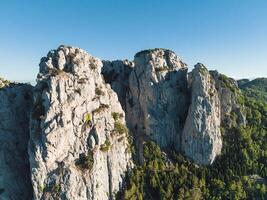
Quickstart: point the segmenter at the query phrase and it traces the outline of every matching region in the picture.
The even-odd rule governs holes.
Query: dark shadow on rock
[[[28,149],[29,133],[29,119],[32,103],[32,96],[33,86],[26,84],[18,84],[12,83],[0,89],[0,199],[25,200],[32,199],[32,188],[30,172],[29,158],[27,150]]]

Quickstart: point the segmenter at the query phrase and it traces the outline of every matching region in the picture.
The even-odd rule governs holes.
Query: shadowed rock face
[[[220,130],[220,124],[221,120],[220,111],[220,103],[218,93],[215,87],[215,82],[212,76],[210,75],[208,70],[201,64],[197,64],[193,70],[189,78],[190,85],[191,91],[191,102],[188,113],[183,132],[182,139],[182,149],[187,156],[192,159],[197,163],[205,165],[211,164],[214,160],[216,156],[220,154],[222,146],[222,142]]]
[[[105,84],[101,75],[102,62],[98,59],[93,57],[81,49],[77,48],[61,46],[57,50],[49,52],[47,56],[41,60],[40,67],[40,72],[38,76],[37,85],[34,92],[34,108],[32,113],[31,126],[31,136],[29,146],[29,151],[33,186],[35,199],[77,199],[82,200],[95,199],[99,199],[103,200],[113,198],[113,194],[121,188],[125,172],[131,165],[131,156],[128,150],[127,131],[125,128],[125,115],[118,101],[117,95],[111,89],[109,85]]]
[[[130,91],[129,88],[129,77],[134,68],[134,62],[132,62],[127,60],[121,61],[122,60],[117,60],[115,61],[101,61],[103,62],[102,73],[104,77],[105,81],[105,82],[110,84],[112,89],[117,93],[120,103],[124,111],[127,113],[126,101],[126,97],[128,96]]]
[[[32,195],[32,189],[30,177],[30,169],[27,148],[29,136],[29,115],[32,104],[32,88],[30,85],[9,83],[4,85],[5,81],[0,80],[0,155],[0,199],[3,200],[9,199],[18,200],[31,199]]]

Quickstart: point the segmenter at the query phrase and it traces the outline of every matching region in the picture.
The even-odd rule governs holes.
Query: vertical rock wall
[[[32,86],[25,84],[12,84],[12,83],[6,86],[2,85],[0,89],[0,200],[22,200],[31,199],[32,193],[32,189],[30,177],[30,168],[27,150],[29,135],[29,115],[32,104]],[[1,85],[1,79],[0,81],[0,87]]]
[[[154,140],[159,145],[163,148],[173,148],[180,149],[180,138],[183,127],[183,123],[187,112],[187,101],[188,97],[187,90],[187,69],[185,64],[170,50],[156,49],[136,53],[134,60],[135,66],[129,77],[129,89],[130,91],[126,99],[127,114],[127,120],[131,129],[136,135],[139,151],[139,156],[142,162],[142,146],[143,140],[150,139]]]
[[[0,82],[0,200],[13,199],[34,199],[61,199],[98,200],[114,199],[114,195],[123,185],[123,179],[127,170],[132,167],[127,125],[135,137],[139,158],[142,163],[142,147],[144,140],[153,140],[164,149],[175,149],[182,152],[197,163],[205,165],[211,164],[221,151],[222,141],[220,130],[221,121],[227,124],[227,118],[231,112],[236,112],[238,119],[238,124],[244,124],[245,120],[237,101],[237,97],[231,81],[226,82],[223,76],[216,72],[210,72],[201,64],[197,64],[187,79],[187,66],[170,50],[158,49],[146,50],[136,54],[133,62],[127,61],[101,61],[78,48],[62,46],[56,50],[50,51],[47,56],[41,59],[37,83],[34,89],[28,85],[20,85],[12,84],[5,87],[6,82]]]
[[[102,65],[100,60],[91,56],[81,49],[70,47],[61,46],[57,50],[49,52],[47,56],[41,60],[38,81],[34,94],[34,107],[31,120],[31,137],[29,145],[29,151],[32,174],[32,179],[35,199],[77,199],[81,200],[96,199],[103,200],[113,198],[113,194],[121,188],[124,175],[126,171],[131,165],[131,157],[128,149],[127,130],[125,126],[125,115],[118,101],[117,95],[111,90],[110,86],[105,84],[100,73]]]
[[[191,102],[188,113],[183,132],[182,139],[182,148],[184,152],[188,157],[192,159],[197,163],[205,165],[211,164],[214,160],[216,156],[220,154],[222,146],[222,142],[220,130],[220,124],[221,120],[220,111],[220,103],[218,93],[215,87],[215,82],[212,76],[210,75],[208,70],[201,64],[197,64],[193,70],[190,78],[189,79],[191,91]]]

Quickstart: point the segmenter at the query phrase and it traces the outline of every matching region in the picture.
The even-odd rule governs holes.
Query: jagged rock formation
[[[169,149],[174,148],[179,151],[185,151],[186,155],[198,163],[206,165],[212,163],[216,156],[220,154],[222,143],[220,132],[220,104],[214,80],[206,69],[197,65],[195,70],[192,75],[192,80],[187,80],[187,69],[185,64],[170,50],[158,49],[153,49],[140,52],[136,54],[133,68],[128,65],[118,61],[114,63],[104,63],[104,68],[103,73],[106,81],[109,82],[122,100],[128,125],[136,137],[140,160],[142,160],[142,142],[147,139],[152,139],[163,148]],[[189,93],[191,93],[191,105],[187,117],[190,99]],[[193,86],[188,89],[188,82]],[[204,75],[199,74],[204,70]],[[202,102],[206,104],[202,108]],[[181,143],[183,140],[183,148]]]
[[[118,101],[117,95],[111,90],[110,86],[104,83],[101,74],[102,63],[99,59],[95,58],[78,48],[61,46],[56,50],[48,53],[47,57],[41,59],[40,70],[34,94],[34,107],[31,119],[31,134],[29,146],[29,151],[34,195],[34,199],[77,199],[81,200],[94,199],[104,200],[113,198],[113,194],[120,189],[125,172],[131,165],[131,156],[128,151],[127,130],[125,126],[124,113]]]
[[[189,79],[191,91],[191,103],[189,109],[188,114],[183,132],[182,139],[182,148],[186,155],[193,160],[198,163],[205,165],[211,164],[214,160],[217,155],[220,154],[222,146],[222,142],[220,130],[220,105],[218,93],[215,87],[215,82],[213,78],[209,73],[207,69],[201,64],[197,64],[193,70],[190,78]]]
[[[127,60],[121,61],[101,61],[78,48],[61,46],[56,50],[50,51],[47,56],[41,59],[37,83],[34,89],[28,85],[15,85],[0,79],[0,154],[0,199],[29,199],[33,194],[33,199],[77,199],[81,200],[90,199],[114,199],[114,195],[123,185],[123,179],[127,170],[132,167],[132,160],[129,148],[127,124],[134,137],[140,161],[142,163],[142,147],[144,140],[153,140],[164,149],[169,149],[183,152],[198,164],[208,165],[212,163],[216,157],[221,152],[222,144],[220,129],[220,124],[227,124],[231,127],[231,113],[236,113],[238,125],[244,125],[246,121],[238,101],[237,85],[235,81],[227,78],[215,71],[210,72],[201,64],[197,64],[188,77],[186,64],[171,51],[163,49],[155,49],[142,51],[136,54],[133,62]],[[26,150],[28,141],[28,149],[29,159]]]
[[[245,125],[246,123],[245,115],[243,113],[242,108],[238,101],[238,97],[239,93],[237,82],[234,79],[226,77],[225,75],[221,74],[216,71],[210,71],[210,73],[215,81],[215,86],[218,92],[220,101],[220,105],[221,121],[224,127],[230,127],[234,125],[233,123],[237,122],[239,126],[241,125]],[[236,115],[236,120],[231,119],[231,115]]]
[[[139,159],[142,160],[142,144],[145,139],[151,139],[157,142],[161,147],[165,148],[174,147],[179,151],[180,145],[181,135],[188,107],[187,74],[186,64],[171,51],[162,49],[153,49],[140,52],[135,55],[134,62],[125,61],[105,62],[102,72],[106,80],[117,93],[125,111],[127,124],[130,129],[135,135],[137,146],[139,153]]]
[[[129,77],[129,86],[130,92],[127,97],[126,103],[127,107],[127,121],[131,122],[130,126],[136,133],[142,139],[147,136],[158,143],[161,147],[166,148],[174,146],[179,148],[180,144],[180,138],[187,109],[187,71],[186,64],[181,61],[171,50],[155,49],[153,50],[140,52],[136,54],[134,60],[135,66]]]
[[[32,189],[30,178],[30,171],[27,150],[29,135],[29,115],[32,103],[32,86],[25,84],[16,84],[0,79],[0,200],[5,200],[9,199],[18,200],[31,199]]]

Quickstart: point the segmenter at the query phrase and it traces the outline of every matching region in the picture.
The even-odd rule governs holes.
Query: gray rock
[[[29,115],[32,103],[32,86],[25,84],[16,84],[0,79],[0,150],[0,200],[8,200],[6,199],[18,200],[31,199],[32,195],[32,189],[30,175],[30,169],[27,148],[29,136]]]
[[[217,155],[221,154],[222,144],[222,140],[220,130],[220,103],[218,93],[215,87],[215,82],[213,78],[209,73],[207,69],[201,64],[197,64],[193,70],[191,76],[189,80],[191,91],[191,105],[190,105],[182,137],[182,148],[184,152],[189,158],[193,159],[196,163],[204,165],[208,165],[212,163]]]
[[[142,148],[143,140],[148,139],[152,139],[163,148],[169,148],[174,146],[176,149],[180,149],[180,143],[183,126],[188,106],[187,77],[187,71],[186,64],[171,51],[162,49],[154,49],[140,52],[135,55],[134,62],[135,66],[129,77],[129,92],[126,93],[126,115],[127,123],[132,131],[136,134],[140,160],[142,163]]]
[[[246,125],[246,118],[243,109],[244,111],[243,105],[240,105],[237,100],[238,99],[238,95],[241,93],[235,80],[217,72],[218,71],[210,71],[210,73],[214,79],[216,84],[215,85],[216,88],[218,92],[220,101],[221,119],[222,124],[224,127],[228,127]],[[231,118],[232,114],[236,115],[237,118],[234,122]]]
[[[114,199],[114,195],[123,185],[126,171],[133,166],[127,138],[128,134],[126,123],[135,137],[140,162],[143,162],[143,140],[153,140],[164,149],[175,149],[184,153],[198,164],[210,165],[221,151],[222,141],[220,130],[220,125],[238,126],[245,125],[246,120],[242,112],[243,108],[238,102],[238,90],[236,81],[222,75],[215,71],[210,72],[201,64],[197,64],[192,72],[187,75],[187,66],[171,50],[159,49],[146,50],[136,54],[133,62],[127,60],[121,61],[101,61],[79,48],[60,46],[57,50],[53,50],[41,59],[37,83],[34,89],[28,85],[16,84],[0,79],[0,200],[11,199],[42,199],[48,200],[57,199],[101,200]],[[237,116],[234,122],[230,117],[233,112]],[[166,157],[166,162],[170,162]]]
[[[129,77],[134,67],[134,63],[130,61],[126,60],[122,61],[118,60],[114,61],[103,61],[103,66],[102,71],[103,77],[104,75],[105,82],[110,84],[112,89],[117,93],[120,102],[125,112],[127,112],[126,109],[126,97],[130,91],[129,90]]]
[[[118,101],[117,95],[103,80],[101,73],[102,62],[98,59],[93,57],[81,49],[72,47],[61,46],[56,50],[50,51],[47,57],[41,59],[40,70],[34,94],[34,107],[31,120],[31,133],[29,145],[29,152],[31,168],[32,181],[34,193],[34,199],[77,199],[81,200],[96,199],[102,200],[109,199],[113,199],[113,194],[121,188],[123,183],[123,178],[128,168],[131,167],[131,156],[128,150],[127,132],[118,133],[117,126],[125,126],[125,115]],[[120,113],[120,118],[115,120],[112,116],[112,113]]]

